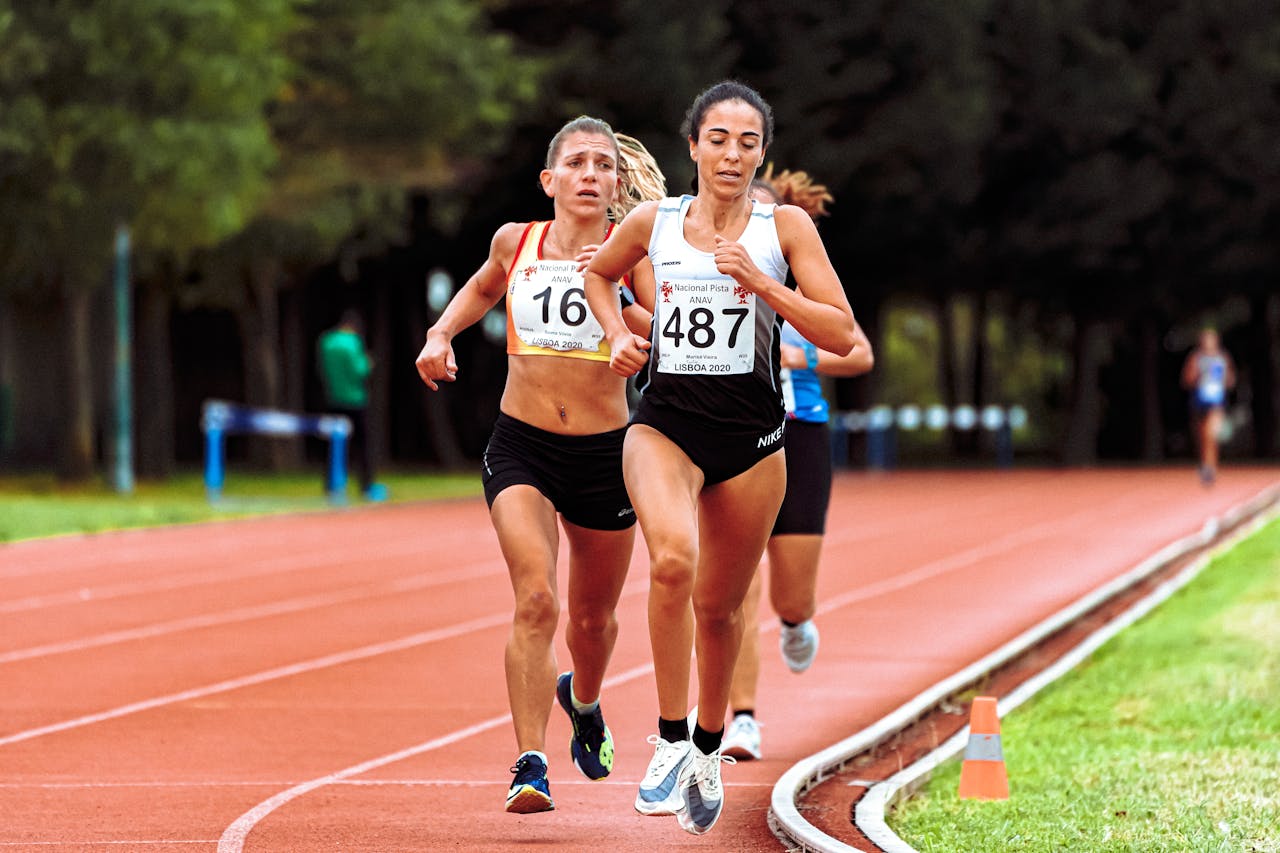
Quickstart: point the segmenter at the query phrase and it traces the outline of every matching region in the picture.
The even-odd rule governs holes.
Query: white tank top
[[[737,428],[773,428],[782,422],[785,414],[779,377],[779,345],[781,317],[764,301],[715,269],[714,254],[692,247],[684,237],[684,222],[694,196],[663,199],[656,213],[648,250],[656,281],[650,357],[641,390],[654,404],[675,406],[713,424]],[[748,225],[739,239],[760,271],[781,283],[787,282],[787,267],[779,241],[774,217],[775,205],[755,202]]]

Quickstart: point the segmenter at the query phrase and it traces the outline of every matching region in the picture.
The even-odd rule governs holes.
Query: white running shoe
[[[723,809],[724,793],[721,781],[721,762],[736,763],[732,757],[723,755],[720,748],[708,756],[694,747],[690,751],[691,757],[680,770],[677,786],[683,804],[676,814],[680,827],[691,834],[700,835],[709,831],[717,821]]]
[[[780,649],[783,660],[792,672],[799,673],[805,671],[811,664],[818,650],[819,642],[819,632],[812,620],[807,620],[793,627],[782,624],[780,636]]]
[[[746,714],[735,715],[728,727],[724,737],[722,748],[723,753],[738,760],[758,760],[762,759],[760,726],[753,716]]]
[[[644,815],[674,815],[682,806],[681,790],[677,782],[681,772],[689,762],[693,750],[690,740],[670,742],[655,734],[648,737],[647,741],[655,746],[655,753],[640,784],[634,806],[636,811]]]

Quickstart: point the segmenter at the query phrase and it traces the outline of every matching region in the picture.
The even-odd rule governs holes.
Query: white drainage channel
[[[1225,540],[1213,553],[1234,544],[1280,513],[1280,487],[1271,487],[1252,499],[1205,523],[1200,531],[1170,544],[1126,573],[1051,616],[968,667],[939,682],[863,730],[793,765],[773,787],[768,821],[773,832],[795,853],[858,853],[859,849],[821,832],[800,814],[797,804],[800,797],[856,757],[911,724],[923,714],[1121,592],[1187,554],[1212,543],[1221,529],[1231,529],[1252,520]],[[884,811],[940,764],[961,753],[968,737],[967,726],[933,752],[883,782],[873,785],[858,803],[854,820],[860,830],[882,849],[891,853],[916,853],[885,824]],[[1165,582],[1047,668],[998,702],[1001,717],[1083,661],[1110,638],[1157,606],[1198,574],[1211,557],[1208,553]]]

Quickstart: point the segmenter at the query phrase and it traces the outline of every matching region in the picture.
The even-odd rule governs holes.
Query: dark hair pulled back
[[[749,86],[735,80],[724,80],[709,87],[699,94],[688,109],[683,122],[681,131],[683,135],[696,141],[706,114],[709,109],[719,103],[735,100],[741,101],[752,107],[761,115],[763,128],[762,144],[766,146],[771,142],[774,129],[774,122],[771,108],[759,93]]]

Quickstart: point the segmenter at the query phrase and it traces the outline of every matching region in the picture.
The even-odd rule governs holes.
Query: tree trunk
[[[1140,321],[1139,347],[1140,351],[1138,368],[1139,372],[1140,403],[1141,455],[1145,461],[1154,462],[1163,458],[1164,432],[1160,399],[1160,372],[1159,368],[1160,338],[1155,319],[1148,313],[1144,312]]]
[[[392,364],[392,337],[390,285],[384,275],[372,285],[374,297],[372,315],[367,321],[368,336],[366,342],[372,362],[369,389],[369,409],[367,414],[370,463],[376,476],[380,461],[386,458],[390,442],[390,423]]]
[[[1097,442],[1101,424],[1102,400],[1099,385],[1099,376],[1106,339],[1106,328],[1104,322],[1094,317],[1078,317],[1073,350],[1073,376],[1072,403],[1061,456],[1067,465],[1088,465],[1097,462]]]
[[[936,302],[936,311],[938,334],[938,344],[937,383],[942,403],[950,414],[954,412],[957,402],[957,379],[954,295],[943,293],[938,295]],[[949,426],[947,430],[947,439],[951,454],[955,456],[959,453],[961,442],[960,431]]]
[[[244,356],[246,403],[254,407],[280,408],[282,403],[279,320],[277,281],[281,273],[279,262],[272,259],[248,264],[244,272],[246,299],[238,313]],[[284,471],[289,455],[280,437],[250,436],[248,447],[250,460],[255,466],[272,471]]]
[[[989,292],[984,288],[978,292],[975,301],[973,328],[973,343],[974,353],[973,360],[972,393],[973,405],[980,410],[988,400],[987,387],[987,379],[989,355],[988,336],[988,329],[990,306]]]
[[[305,410],[305,391],[307,354],[310,343],[305,339],[303,301],[301,287],[291,287],[279,293],[281,345],[283,360],[283,375],[281,381],[281,407],[290,411],[301,412]],[[282,464],[291,469],[302,469],[306,465],[304,438],[282,437],[274,440],[279,444]]]
[[[438,464],[445,469],[454,470],[463,468],[467,464],[448,407],[448,384],[442,390],[433,392],[419,382],[416,396],[421,402],[421,413],[432,451]],[[425,342],[425,331],[430,324],[431,318],[421,300],[409,300],[409,309],[401,313],[405,323],[407,336],[410,340]]]
[[[60,275],[58,281],[63,303],[62,322],[63,333],[62,350],[66,357],[65,384],[63,391],[63,413],[61,434],[58,446],[57,474],[64,481],[76,482],[88,480],[95,471],[95,410],[93,390],[93,373],[90,346],[91,291],[87,288],[68,283]]]
[[[173,370],[173,356],[170,323],[175,272],[170,264],[165,264],[159,281],[142,282],[137,291],[137,359],[134,372],[137,378],[136,415],[138,444],[137,457],[137,472],[140,477],[163,479],[172,475],[175,464],[175,392]]]
[[[878,367],[862,377],[835,379],[835,391],[831,406],[838,411],[866,411],[878,396],[879,377],[883,374],[884,367]],[[884,301],[877,290],[869,288],[866,292],[858,294],[855,316],[867,338],[874,356],[884,359],[884,336],[882,330],[887,326],[884,314]]]
[[[13,353],[13,333],[9,297],[0,291],[0,461],[4,460],[14,439],[14,363],[16,359]]]
[[[1263,459],[1276,455],[1280,439],[1280,398],[1280,303],[1280,294],[1259,292],[1251,296],[1251,313],[1249,358],[1252,390],[1252,416],[1254,427],[1255,454]]]
[[[973,429],[959,436],[959,448],[963,455],[975,456],[979,453],[983,443],[983,430],[980,419],[981,409],[987,398],[985,386],[988,360],[987,331],[989,304],[988,294],[985,288],[980,290],[974,298],[969,338],[972,354],[970,362],[970,375],[965,378],[969,381],[965,384],[971,391],[969,398],[979,417],[977,424]]]

